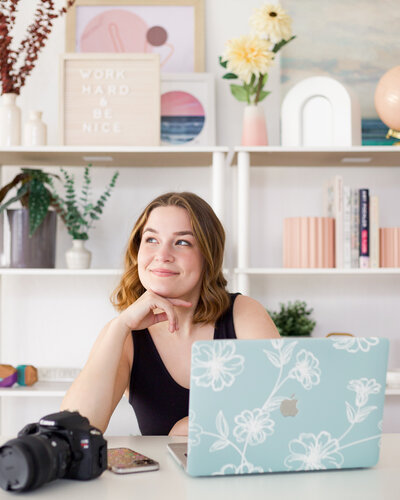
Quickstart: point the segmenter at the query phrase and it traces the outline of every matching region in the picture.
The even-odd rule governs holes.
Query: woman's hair
[[[223,275],[222,269],[225,239],[225,232],[221,223],[208,203],[194,193],[186,192],[171,192],[162,195],[153,200],[144,210],[136,222],[129,238],[127,250],[125,256],[125,269],[119,284],[111,295],[111,302],[118,311],[123,311],[136,300],[146,291],[139,278],[138,267],[138,253],[144,228],[152,211],[158,207],[178,206],[185,209],[189,215],[193,233],[204,259],[204,266],[199,301],[197,305],[193,319],[194,323],[206,322],[213,323],[228,309],[230,301],[228,293],[225,288],[227,283]]]

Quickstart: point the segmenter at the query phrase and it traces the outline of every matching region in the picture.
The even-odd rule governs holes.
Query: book
[[[343,268],[343,212],[343,176],[337,175],[326,182],[324,190],[324,216],[329,217],[333,217],[335,220],[335,268]]]
[[[352,191],[350,185],[344,185],[343,188],[343,268],[351,268],[351,209],[351,197]]]
[[[359,242],[360,248],[359,252],[359,256],[360,268],[369,268],[369,236],[370,238],[369,230],[369,189],[359,189],[359,211],[360,215],[359,228],[360,226]]]
[[[351,208],[351,268],[359,268],[359,220],[359,190],[359,188],[352,189]]]
[[[380,260],[379,235],[379,201],[378,196],[374,195],[370,197],[370,206],[369,210],[370,222],[370,268],[378,268]]]

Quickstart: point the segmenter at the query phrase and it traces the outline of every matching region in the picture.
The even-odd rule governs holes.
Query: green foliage
[[[307,309],[307,305],[306,302],[297,300],[293,304],[289,301],[287,305],[280,303],[280,311],[268,311],[281,336],[310,336],[316,324],[316,322],[310,317],[313,309]]]
[[[119,173],[115,172],[111,180],[103,193],[94,204],[91,200],[91,184],[90,171],[91,163],[85,169],[83,183],[80,196],[78,197],[75,186],[75,180],[74,176],[69,174],[65,169],[60,168],[64,179],[65,200],[60,197],[57,193],[54,193],[54,197],[57,211],[65,224],[68,232],[74,239],[86,240],[89,238],[88,233],[95,221],[99,220],[106,202],[110,196],[112,188],[114,188]]]
[[[17,194],[0,205],[0,213],[7,208],[13,203],[19,201],[23,207],[29,209],[29,236],[31,237],[42,223],[49,209],[53,204],[52,190],[53,186],[52,178],[59,178],[57,175],[43,172],[41,169],[27,169],[23,168],[21,172],[9,183],[0,190],[0,203],[3,201],[12,188],[17,188]]]

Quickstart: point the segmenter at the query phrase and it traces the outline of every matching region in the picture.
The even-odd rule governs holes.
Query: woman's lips
[[[153,269],[152,268],[151,273],[159,277],[169,277],[177,275],[179,273],[166,269]]]

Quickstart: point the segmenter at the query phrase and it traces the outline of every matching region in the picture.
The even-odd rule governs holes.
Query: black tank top
[[[178,384],[171,376],[165,366],[147,329],[139,331],[132,331],[132,336],[134,347],[134,356],[130,380],[129,401],[135,412],[140,430],[143,435],[167,435],[176,422],[188,415],[189,397],[189,390]],[[227,311],[217,320],[214,331],[214,339],[236,339],[233,321],[233,304],[239,293],[230,294],[231,304]]]

